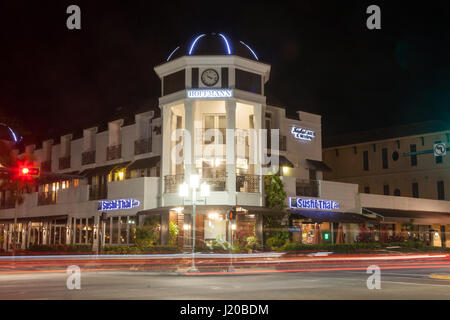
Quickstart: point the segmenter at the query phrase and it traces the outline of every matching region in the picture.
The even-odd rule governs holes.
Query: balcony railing
[[[115,146],[111,146],[107,147],[107,160],[112,160],[121,158],[121,145],[117,145]]]
[[[42,192],[38,193],[38,205],[47,205],[56,204],[57,202],[57,192],[55,191],[51,191],[49,192]]]
[[[70,156],[65,157],[59,158],[59,168],[60,170],[70,168],[70,160],[71,160]]]
[[[7,209],[14,208],[15,206],[15,202],[13,200],[9,199],[1,199],[0,202],[0,209]]]
[[[136,140],[135,143],[135,155],[137,155],[151,152],[152,150],[152,142],[151,138],[146,138],[148,139],[144,139]]]
[[[319,181],[315,180],[307,180],[297,179],[296,182],[296,195],[301,196],[305,196],[318,197],[319,195]]]
[[[95,154],[96,156],[95,150],[91,150],[93,151],[86,151],[82,153],[82,165],[91,164],[91,163],[95,163]]]
[[[164,183],[165,189],[164,187],[165,193],[178,193],[178,186],[184,182],[184,174],[179,174],[175,175],[166,175],[164,178]]]
[[[90,185],[89,188],[89,200],[95,200],[106,199],[107,197],[107,185],[105,184],[101,184],[103,185]]]
[[[45,161],[41,163],[41,171],[43,171],[50,172],[51,170],[51,160],[47,160],[49,161]]]
[[[238,192],[259,193],[260,191],[260,178],[262,178],[258,175],[239,175],[237,176],[236,177],[236,191]]]
[[[203,183],[203,182],[207,183],[210,187],[210,191],[216,192],[225,191],[226,191],[226,179],[227,179],[225,170],[221,170],[219,171],[215,171],[214,174],[216,176],[210,177],[202,177],[200,182]]]
[[[286,136],[280,136],[279,146],[279,150],[282,151],[286,151]]]

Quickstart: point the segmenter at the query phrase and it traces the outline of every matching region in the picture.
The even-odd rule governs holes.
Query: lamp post
[[[185,182],[179,186],[179,195],[182,197],[187,197],[189,194],[189,186],[192,190],[192,195],[193,217],[193,233],[192,240],[193,238],[192,249],[192,263],[191,268],[188,272],[199,272],[195,265],[195,236],[196,224],[195,220],[196,208],[196,200],[197,190],[200,186],[200,196],[203,197],[208,197],[210,193],[210,186],[204,182],[200,185],[200,177],[196,174],[192,174],[190,177],[190,181],[189,185]]]

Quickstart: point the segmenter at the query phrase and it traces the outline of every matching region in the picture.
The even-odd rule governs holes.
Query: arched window
[[[400,196],[400,191],[397,187],[394,191],[394,196]]]

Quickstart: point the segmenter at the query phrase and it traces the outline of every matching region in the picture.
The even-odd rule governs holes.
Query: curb
[[[431,274],[430,273],[429,278],[438,279],[446,280],[450,280],[450,274]]]

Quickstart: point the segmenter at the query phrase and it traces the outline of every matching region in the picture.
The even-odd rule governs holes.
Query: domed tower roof
[[[258,61],[258,57],[253,49],[249,45],[242,41],[234,41],[227,36],[221,33],[212,33],[208,34],[204,33],[194,36],[190,41],[183,45],[176,47],[167,57],[166,61],[170,61],[182,56],[215,55],[234,55],[253,60]]]
[[[22,137],[18,136],[10,127],[4,124],[0,123],[0,140],[2,140],[14,143],[15,144],[19,143],[21,141]]]

